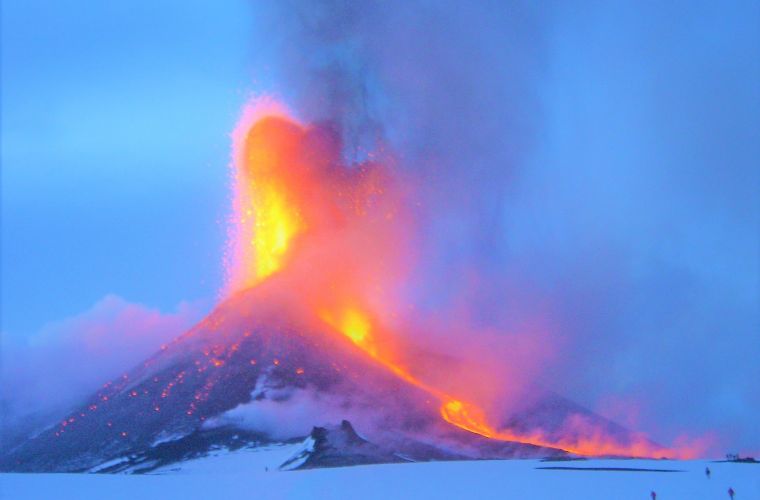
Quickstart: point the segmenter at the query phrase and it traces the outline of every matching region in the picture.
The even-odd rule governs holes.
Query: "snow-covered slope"
[[[671,500],[728,499],[727,491],[730,486],[735,490],[737,500],[760,498],[760,465],[704,461],[596,460],[549,462],[526,460],[439,462],[362,466],[282,472],[274,467],[301,445],[288,445],[250,451],[218,454],[183,463],[179,468],[158,471],[149,475],[59,474],[0,474],[0,497],[5,500],[70,499],[162,499],[169,498],[196,499],[295,498],[374,499],[401,498],[428,499],[517,499],[648,500],[654,490],[658,499]],[[708,479],[704,472],[706,466],[712,470],[712,477]],[[636,471],[622,469],[650,469]]]

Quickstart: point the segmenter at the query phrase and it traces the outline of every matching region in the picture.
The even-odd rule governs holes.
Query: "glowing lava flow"
[[[355,308],[346,308],[338,316],[323,310],[319,315],[322,320],[334,329],[344,335],[365,353],[399,377],[413,385],[426,391],[439,398],[446,396],[442,392],[426,384],[412,375],[406,370],[379,353],[377,344],[371,332],[371,324],[368,317]]]
[[[528,444],[543,447],[558,448],[579,455],[597,456],[601,455],[649,457],[676,457],[690,458],[692,454],[656,446],[643,439],[625,446],[601,435],[595,438],[558,440],[549,439],[538,433],[527,435],[497,430],[488,424],[485,412],[476,405],[458,399],[422,381],[380,353],[371,331],[371,323],[368,317],[354,308],[347,308],[337,316],[322,310],[320,317],[329,325],[352,341],[358,347],[376,361],[407,382],[427,392],[441,401],[440,414],[445,421],[462,429],[491,439]]]
[[[343,313],[337,318],[328,311],[323,309],[318,316],[328,324],[345,335],[347,337],[364,351],[374,357],[378,355],[370,334],[370,321],[356,309],[350,308],[343,311]]]
[[[488,424],[485,413],[475,405],[453,399],[445,402],[440,409],[441,416],[448,422],[465,430],[493,439],[561,449],[574,454],[588,456],[616,456],[662,458],[693,458],[693,453],[685,450],[677,450],[656,446],[642,436],[633,443],[622,444],[602,434],[589,438],[580,437],[576,439],[551,439],[538,432],[524,434],[501,430],[497,430]]]

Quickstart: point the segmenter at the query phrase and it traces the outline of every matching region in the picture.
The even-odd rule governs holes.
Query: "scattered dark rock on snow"
[[[350,422],[343,420],[340,426],[334,428],[314,427],[310,435],[304,442],[304,449],[282,464],[281,470],[299,470],[304,469],[358,465],[409,462],[409,460],[366,440],[357,434]]]

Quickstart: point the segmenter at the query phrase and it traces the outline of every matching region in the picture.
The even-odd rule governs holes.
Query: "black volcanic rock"
[[[291,470],[373,464],[406,462],[411,461],[397,455],[392,451],[381,447],[366,440],[358,435],[348,420],[343,420],[341,424],[335,428],[315,427],[309,436],[304,442],[304,449],[282,464],[280,468],[284,470]]]

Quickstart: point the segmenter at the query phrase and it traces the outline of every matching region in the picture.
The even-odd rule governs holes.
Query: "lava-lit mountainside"
[[[418,436],[420,441],[443,441],[444,448],[468,450],[468,457],[548,456],[558,452],[527,445],[516,448],[511,443],[492,443],[487,439],[446,424],[438,414],[438,404],[422,390],[389,372],[381,365],[367,361],[365,355],[349,340],[325,330],[316,331],[305,328],[298,318],[284,314],[281,309],[260,308],[261,289],[252,289],[227,301],[189,332],[168,345],[137,368],[106,384],[81,407],[14,450],[8,450],[2,460],[2,470],[53,471],[86,470],[110,459],[149,448],[164,439],[175,439],[201,429],[210,419],[251,400],[271,398],[264,390],[252,395],[257,388],[281,389],[276,397],[286,402],[288,389],[306,389],[339,399],[335,409],[335,417],[365,415],[365,421],[399,441],[400,448],[411,452],[409,436]],[[423,455],[435,457],[427,448]]]
[[[107,384],[82,407],[10,454],[11,468],[38,470],[75,470],[85,468],[130,450],[149,446],[162,436],[183,435],[197,429],[208,419],[249,401],[256,386],[265,375],[270,385],[301,387],[310,386],[317,390],[354,394],[358,388],[356,380],[361,376],[361,383],[366,384],[378,379],[373,385],[390,392],[399,400],[408,399],[407,405],[422,399],[406,394],[416,390],[378,369],[358,363],[348,344],[339,338],[303,330],[294,319],[278,318],[277,311],[260,311],[255,306],[255,291],[231,298],[189,332],[170,344],[134,370]],[[419,418],[417,411],[403,414]]]
[[[365,162],[347,164],[339,136],[329,124],[304,125],[272,107],[247,114],[234,134],[234,209],[227,267],[229,278],[224,300],[205,320],[135,369],[106,384],[85,405],[40,434],[5,454],[2,468],[17,470],[84,470],[102,462],[208,426],[242,404],[265,399],[284,405],[296,389],[324,396],[335,422],[348,417],[361,432],[389,443],[409,457],[431,445],[418,459],[448,456],[495,458],[573,453],[582,455],[675,456],[684,454],[655,445],[644,436],[629,432],[567,401],[517,378],[519,354],[502,360],[493,352],[531,353],[519,344],[526,336],[494,337],[507,351],[491,345],[478,353],[470,340],[479,336],[475,326],[453,349],[419,341],[425,331],[448,327],[421,323],[404,292],[416,259],[413,184],[393,176],[393,156],[381,152],[367,152]]]

